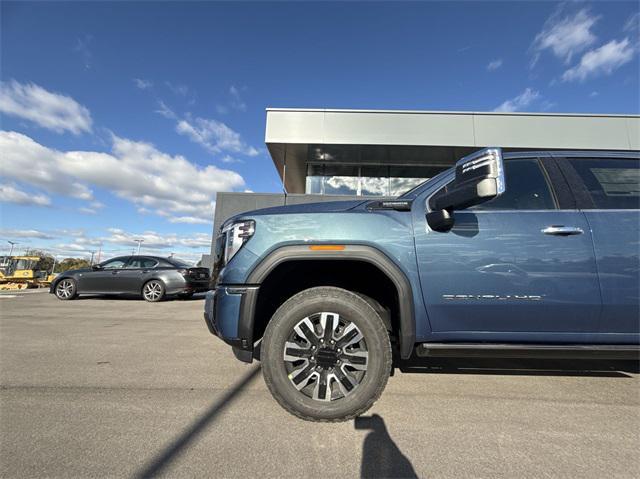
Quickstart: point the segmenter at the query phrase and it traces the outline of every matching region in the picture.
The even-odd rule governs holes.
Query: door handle
[[[567,236],[583,234],[585,232],[581,228],[572,226],[553,225],[545,228],[540,231],[543,233],[549,235],[563,236]]]

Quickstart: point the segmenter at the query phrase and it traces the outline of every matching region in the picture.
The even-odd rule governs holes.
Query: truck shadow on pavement
[[[536,359],[530,358],[524,359],[502,358],[411,358],[413,359],[398,362],[396,366],[402,373],[451,374],[476,374],[499,375],[540,376],[610,377],[633,378],[632,374],[640,373],[640,361],[604,360],[569,359]]]
[[[418,477],[410,461],[400,450],[389,434],[383,419],[377,413],[370,416],[362,416],[355,419],[354,424],[355,430],[369,430],[364,440],[361,467],[361,478],[414,478]]]
[[[243,391],[258,375],[260,371],[260,366],[255,366],[239,381],[220,398],[212,403],[208,410],[196,420],[177,438],[146,465],[143,470],[134,476],[137,478],[146,478],[155,477],[162,473],[168,465],[197,439],[204,430],[213,423],[216,419]]]

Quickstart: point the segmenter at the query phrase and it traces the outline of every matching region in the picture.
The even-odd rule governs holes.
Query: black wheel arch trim
[[[400,353],[402,358],[409,358],[415,346],[415,320],[413,294],[410,282],[405,274],[396,263],[380,250],[372,246],[356,244],[346,244],[344,250],[309,250],[310,243],[302,245],[289,245],[280,247],[272,251],[254,267],[248,276],[247,283],[251,285],[260,285],[276,267],[288,261],[311,260],[346,260],[367,262],[379,268],[392,282],[395,286],[398,294],[399,319],[400,327],[399,337],[400,343]],[[247,288],[242,298],[240,308],[240,321],[238,327],[238,336],[247,340],[247,349],[251,349],[253,345],[253,338],[255,311],[258,296],[259,288]]]

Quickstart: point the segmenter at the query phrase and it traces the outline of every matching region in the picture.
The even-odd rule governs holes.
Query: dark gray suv
[[[160,301],[169,295],[176,295],[180,297],[189,297],[198,292],[203,292],[209,290],[209,270],[205,268],[190,267],[186,262],[173,258],[165,258],[153,256],[125,256],[114,258],[88,268],[67,271],[59,275],[51,284],[50,292],[62,300],[74,299],[79,294],[133,294],[140,295],[146,300],[152,302]]]

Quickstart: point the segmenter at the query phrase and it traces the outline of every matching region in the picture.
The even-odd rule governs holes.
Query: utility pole
[[[93,266],[94,257],[95,251],[91,251],[90,267],[91,266]]]
[[[57,259],[58,255],[55,255],[54,258],[54,260],[51,272],[52,276],[55,272],[55,268],[57,261]]]
[[[12,256],[13,250],[15,245],[19,244],[18,242],[10,241],[12,240],[7,240],[7,242],[11,245],[10,250],[9,256]]]
[[[136,255],[139,255],[140,253],[140,251],[141,243],[144,242],[144,239],[134,239],[135,242],[137,242],[137,251]]]

